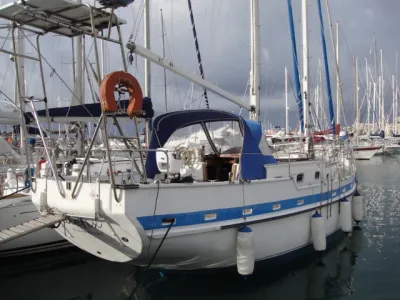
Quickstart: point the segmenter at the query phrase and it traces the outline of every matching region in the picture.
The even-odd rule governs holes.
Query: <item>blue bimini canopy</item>
[[[93,121],[93,117],[95,118],[99,118],[102,112],[100,103],[90,103],[88,104],[73,106],[53,108],[49,109],[50,120],[59,123],[68,123],[74,121]],[[151,99],[147,97],[143,97],[143,102],[142,113],[137,117],[140,118],[150,119],[154,117],[154,112]],[[118,101],[121,111],[125,111],[129,104],[129,100],[122,100]],[[38,110],[37,113],[40,121],[46,121],[46,110]],[[25,113],[26,123],[28,124],[33,121],[33,117],[31,112]],[[116,114],[116,118],[128,118],[127,113]]]
[[[100,5],[104,6],[106,8],[114,8],[125,7],[130,4],[134,2],[134,0],[99,0]]]
[[[241,172],[242,178],[249,180],[260,179],[266,179],[266,170],[264,166],[266,164],[275,164],[277,163],[276,159],[272,156],[268,145],[263,135],[261,126],[258,122],[250,120],[246,120],[242,119],[244,132],[244,135],[242,151],[240,162],[241,166]]]
[[[241,158],[241,171],[242,177],[249,180],[266,178],[265,164],[271,164],[277,162],[271,153],[262,133],[261,125],[257,122],[245,120],[239,115],[218,110],[203,109],[205,110],[192,110],[172,112],[161,115],[155,118],[153,124],[153,128],[149,148],[153,150],[163,147],[172,134],[177,130],[188,126],[205,123],[227,121],[237,121],[242,129],[243,135],[243,142]],[[149,152],[146,161],[146,172],[148,178],[152,178],[159,173],[157,165],[155,152]]]

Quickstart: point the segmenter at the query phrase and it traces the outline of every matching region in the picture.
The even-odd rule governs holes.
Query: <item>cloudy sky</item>
[[[250,67],[249,0],[193,0],[192,3],[206,79],[247,101],[249,93],[245,96]],[[340,22],[340,65],[343,84],[347,122],[352,123],[354,114],[352,87],[353,83],[352,52],[359,58],[363,68],[361,77],[361,89],[365,84],[364,57],[369,57],[374,33],[377,41],[377,48],[383,50],[384,58],[384,71],[387,83],[386,100],[387,106],[391,103],[389,78],[395,71],[395,52],[400,50],[398,36],[399,21],[396,14],[400,11],[400,1],[396,0],[329,0],[333,23]],[[260,0],[261,40],[261,56],[262,60],[261,81],[261,98],[262,120],[268,121],[276,125],[284,125],[284,67],[288,67],[291,77],[293,77],[293,67],[291,57],[291,47],[286,0]],[[162,54],[162,42],[160,14],[162,8],[165,21],[167,56],[183,69],[199,74],[188,9],[187,0],[151,0],[151,47],[154,52]],[[49,63],[71,88],[71,45],[67,38],[49,35],[42,38],[42,51]],[[167,71],[168,97],[168,110],[206,107],[201,98],[201,89],[195,86],[192,90],[191,83]],[[322,49],[316,0],[309,0],[310,69],[311,89],[316,87],[318,59],[322,59]],[[142,0],[136,0],[132,6],[118,10],[117,15],[128,22],[123,27],[123,37],[126,42],[132,33],[138,43],[143,43],[143,21]],[[51,68],[46,65],[45,77],[50,103],[68,105],[70,98],[69,91],[56,75],[50,76]],[[162,113],[165,109],[164,100],[163,73],[162,68],[152,65],[152,97],[156,113]],[[7,55],[1,55],[0,60],[3,67],[0,71],[0,87],[9,97],[13,98],[13,71]],[[41,95],[38,66],[27,62],[26,77],[28,94]],[[115,46],[107,46],[106,72],[122,69],[118,50]],[[332,49],[324,0],[323,5],[328,54],[330,58],[331,84],[334,98],[336,94]],[[300,0],[292,0],[299,54],[301,45]],[[210,107],[238,111],[237,107],[209,92]],[[143,84],[143,59],[138,57],[129,69]],[[292,126],[296,125],[296,109],[292,91],[290,91],[290,113]],[[93,40],[89,36],[86,40],[86,51],[90,60],[94,62],[92,46]],[[0,36],[6,50],[10,47],[6,31],[1,31]],[[27,41],[27,52],[34,54],[34,50]],[[87,102],[92,101],[87,90]],[[11,1],[1,1],[3,5]]]

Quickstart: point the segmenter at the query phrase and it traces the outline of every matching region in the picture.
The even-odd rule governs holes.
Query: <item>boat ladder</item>
[[[19,225],[11,227],[7,229],[0,231],[0,245],[37,231],[44,228],[49,227],[56,224],[61,221],[65,220],[65,216],[61,215],[54,215],[48,214],[23,223]]]

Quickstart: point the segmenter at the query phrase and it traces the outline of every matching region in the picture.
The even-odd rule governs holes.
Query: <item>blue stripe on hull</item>
[[[196,225],[226,221],[242,218],[243,216],[243,209],[252,209],[252,213],[246,217],[255,216],[297,208],[327,200],[336,197],[340,194],[346,193],[352,190],[355,186],[355,181],[332,191],[322,193],[322,199],[320,194],[316,194],[284,200],[267,203],[237,207],[200,211],[184,213],[170,214],[138,217],[137,219],[145,230],[159,229],[168,227],[170,224],[162,225],[162,219],[175,219],[175,223],[172,227]],[[216,213],[216,218],[212,220],[205,220],[205,214],[209,213]],[[278,204],[280,205],[280,209],[273,209],[273,206]],[[298,204],[298,200],[303,200],[304,202],[300,205]]]

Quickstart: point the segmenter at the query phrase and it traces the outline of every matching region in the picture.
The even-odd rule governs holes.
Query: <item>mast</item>
[[[336,47],[334,44],[333,30],[332,28],[331,15],[328,0],[325,0],[326,7],[327,11],[329,25],[330,37],[332,42],[332,46],[335,60],[335,64],[337,81],[337,124],[340,124],[341,113],[341,106],[343,105],[343,101],[342,84],[340,77],[339,64],[339,24],[337,21],[336,32]],[[347,123],[345,114],[343,114],[344,123]],[[322,16],[322,11],[321,14]]]
[[[318,66],[317,79],[316,96],[316,105],[315,109],[316,111],[316,117],[318,121],[320,118],[320,97],[321,93],[320,89],[320,85],[322,81],[321,78],[321,62],[319,58],[318,61]],[[320,130],[320,128],[317,129]]]
[[[371,100],[370,85],[371,87],[369,80],[369,73],[368,62],[368,58],[365,58],[366,75],[367,93],[367,132],[370,133],[370,122],[371,104]]]
[[[340,113],[341,109],[340,104],[340,83],[339,68],[336,68],[336,83],[337,81],[336,88],[336,99],[337,105],[336,120],[336,124],[340,124]],[[339,64],[339,22],[337,22],[336,25],[336,62],[338,66]]]
[[[324,26],[323,21],[321,4],[321,0],[318,0],[318,5],[320,24],[320,28],[322,43],[324,59],[325,72],[326,82],[328,101],[329,110],[330,118],[330,124],[333,136],[334,135],[336,134],[336,130],[334,113],[332,97],[330,82],[330,78],[328,62],[326,44],[324,34]]]
[[[190,16],[192,27],[193,34],[195,43],[196,52],[199,66],[200,75],[203,80],[204,78],[204,73],[201,56],[200,51],[195,24],[193,13],[192,9],[191,0],[188,0],[188,4]],[[204,87],[203,92],[204,98],[205,100],[206,108],[209,109],[209,104],[207,91]]]
[[[317,78],[317,85],[315,91],[315,109],[316,119],[319,120],[319,67],[318,65]]]
[[[355,61],[355,91],[356,117],[355,131],[357,144],[358,144],[358,140],[359,134],[358,135],[359,118],[359,87],[358,68],[358,58],[356,58]]]
[[[394,129],[394,133],[397,134],[397,127],[398,109],[398,87],[397,89],[398,83],[398,52],[396,52],[395,73],[395,116]]]
[[[302,98],[302,93],[300,85],[299,67],[298,62],[297,50],[297,46],[294,27],[293,14],[292,9],[291,0],[287,0],[289,19],[289,23],[290,31],[292,46],[292,54],[294,74],[294,79],[296,92],[295,97],[296,95],[296,101],[298,108],[298,112],[300,123],[300,130],[303,134],[304,132],[303,107]]]
[[[150,50],[150,0],[144,0],[144,47]],[[151,68],[149,59],[145,58],[144,61],[144,71],[145,83],[144,96],[151,98]],[[146,119],[145,124],[145,141],[148,146],[150,141],[151,125],[151,120]]]
[[[260,34],[259,11],[259,0],[250,0],[251,38],[251,60],[250,83],[250,102],[251,108],[250,115],[250,119],[257,121],[259,121],[260,113],[260,69],[260,63],[259,48]]]
[[[395,75],[392,75],[392,113],[392,131],[394,134],[395,120]]]
[[[303,103],[303,110],[304,130],[304,134],[307,138],[309,135],[309,126],[308,122],[309,116],[309,101],[308,97],[309,85],[308,75],[309,71],[308,58],[308,20],[307,11],[308,9],[307,4],[307,0],[302,0],[302,40],[303,44],[302,51],[303,57],[302,55],[303,69],[302,85]]]
[[[99,75],[102,80],[105,76],[105,57],[106,59],[105,50],[105,44],[103,38],[100,42],[101,59],[101,66],[100,70],[101,74]],[[103,34],[104,36],[104,32],[103,30]]]
[[[164,69],[163,67],[163,72],[164,72],[163,76],[164,80],[164,89],[165,107],[165,111],[167,114],[168,110],[167,93],[166,70],[165,67]],[[160,9],[161,17],[162,35],[162,42],[163,56],[165,59],[165,41],[164,22],[162,9]],[[206,92],[205,88],[204,91]],[[206,102],[207,104],[209,103],[207,102]]]
[[[380,50],[380,54],[381,72],[381,103],[380,101],[381,109],[381,127],[385,132],[385,114],[384,95],[384,85],[383,66],[383,52],[384,51]]]
[[[16,66],[18,67],[16,73],[16,80],[17,82],[15,92],[16,90],[16,96],[15,103],[20,109],[21,117],[21,121],[24,116],[25,109],[25,105],[23,97],[27,96],[26,95],[25,72],[25,62],[23,57],[19,56],[14,56],[17,62]],[[16,36],[17,41],[15,44],[15,53],[24,54],[25,52],[25,42],[24,35],[21,28],[17,27],[16,29],[17,33],[17,38]],[[20,145],[21,153],[25,153],[26,149],[26,142],[25,129],[21,125],[20,130]]]
[[[381,103],[382,99],[382,77],[380,74],[378,77],[378,89],[377,94],[378,92],[377,99],[377,125],[378,129],[382,129],[382,107]]]
[[[285,69],[285,127],[286,135],[290,134],[289,133],[289,122],[288,113],[289,109],[288,104],[288,72],[286,66]]]
[[[84,98],[85,94],[84,89],[85,84],[84,80],[85,74],[84,64],[85,58],[85,47],[83,35],[79,35],[73,38],[73,46],[74,50],[73,57],[73,93],[71,97],[71,102],[70,106],[76,106],[84,103],[85,102]],[[79,122],[77,134],[78,134],[76,142],[76,148],[78,155],[82,155],[84,151],[84,136],[82,131],[84,127],[84,122]],[[82,0],[76,0],[77,5],[82,4]]]
[[[81,34],[73,38],[73,46],[74,50],[73,57],[73,93],[71,100],[71,106],[76,106],[81,104],[81,101],[83,104],[83,91],[84,81],[82,77],[83,73],[83,60],[85,56],[83,52],[83,38]],[[77,5],[82,4],[82,0],[76,0]]]
[[[372,124],[372,128],[373,134],[375,131],[376,113],[376,105],[377,89],[377,85],[375,81],[373,81],[373,103]]]

